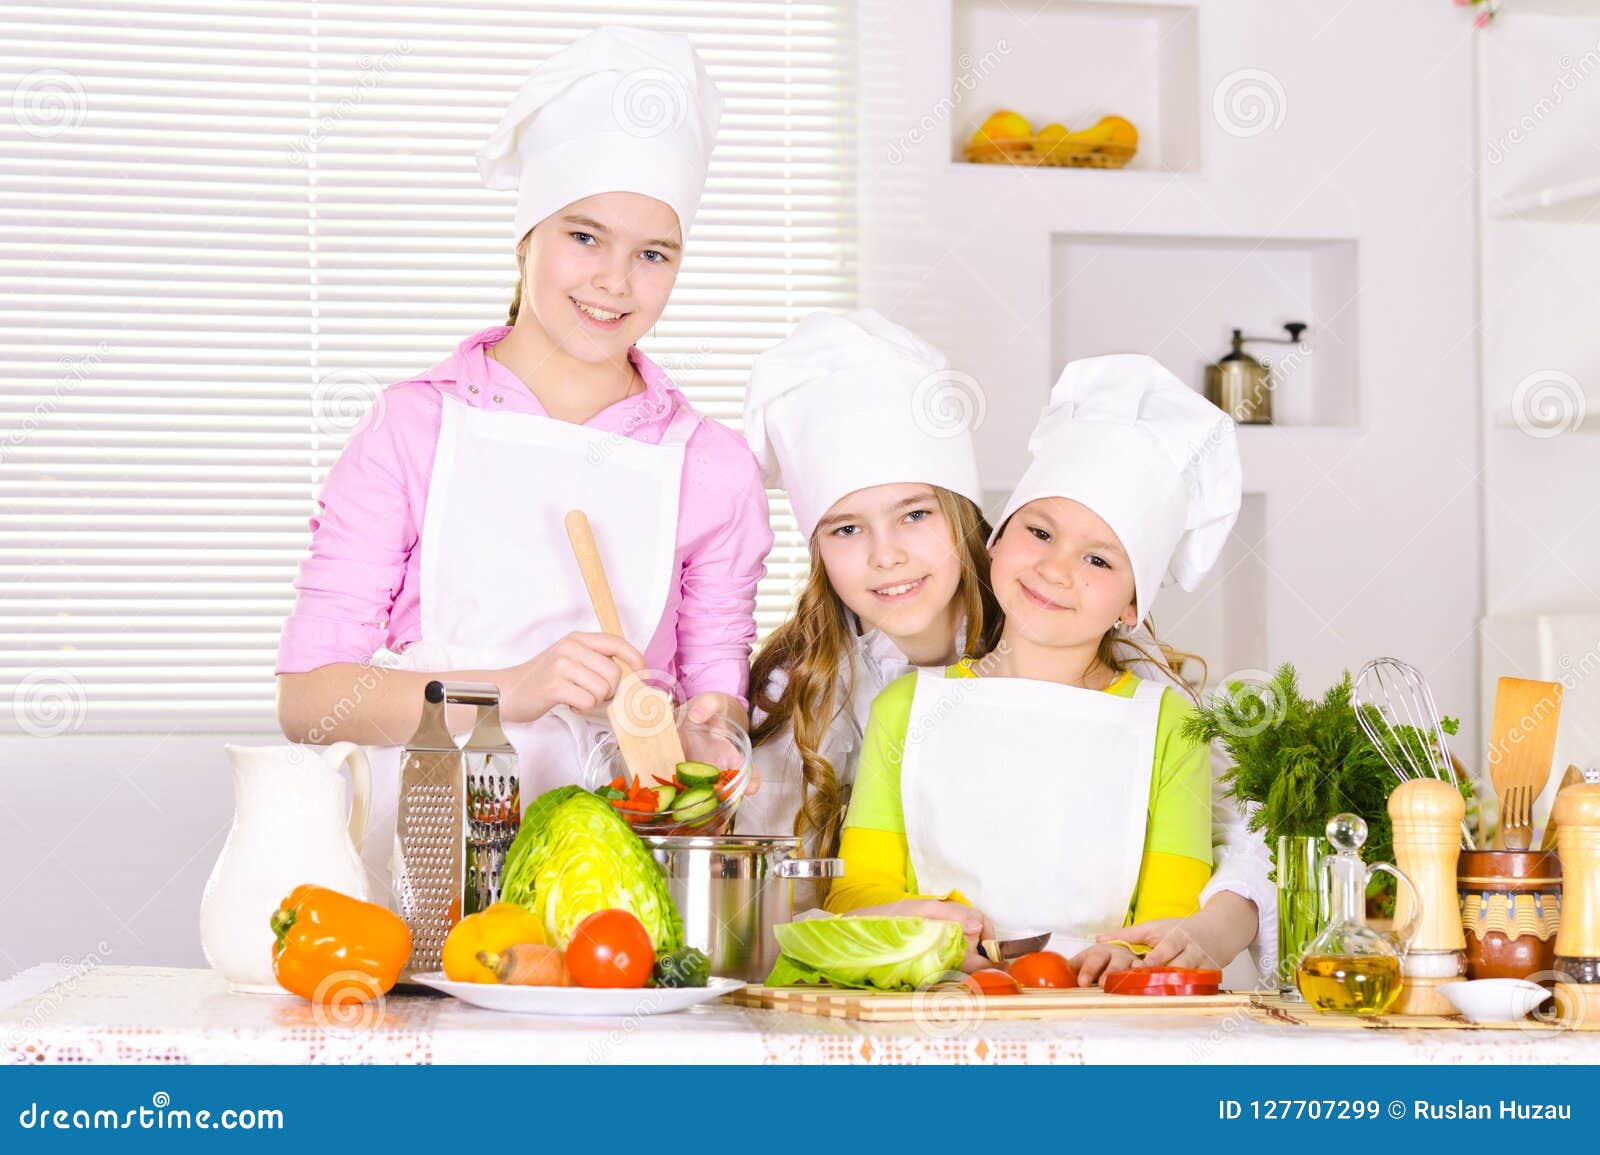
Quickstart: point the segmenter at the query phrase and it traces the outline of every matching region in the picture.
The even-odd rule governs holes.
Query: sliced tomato
[[[962,981],[964,986],[974,994],[985,996],[1021,995],[1021,987],[1015,978],[1003,970],[989,968],[976,971],[966,975]]]
[[[1103,987],[1108,993],[1142,995],[1182,995],[1218,993],[1221,980],[1221,970],[1163,967],[1133,969],[1106,976]]]
[[[1009,972],[1022,987],[1049,989],[1078,987],[1078,976],[1068,960],[1060,954],[1050,951],[1037,951],[1018,957],[1009,964]]]

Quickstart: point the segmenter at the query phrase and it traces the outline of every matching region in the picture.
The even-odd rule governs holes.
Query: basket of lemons
[[[1071,132],[1061,123],[1050,123],[1036,131],[1027,118],[1011,110],[1001,110],[988,117],[964,147],[965,160],[974,163],[1006,163],[1030,166],[1121,168],[1129,162],[1137,151],[1138,131],[1132,123],[1119,116],[1105,115],[1094,126]]]

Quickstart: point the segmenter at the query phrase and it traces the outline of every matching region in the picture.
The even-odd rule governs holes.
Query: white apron
[[[446,394],[420,544],[420,639],[399,656],[401,668],[440,671],[508,667],[529,660],[574,630],[599,630],[563,523],[566,512],[582,508],[590,520],[627,641],[643,651],[661,624],[674,574],[680,487],[686,444],[701,417],[686,406],[676,413],[658,446],[536,414],[478,410]],[[518,753],[522,803],[558,786],[580,783],[583,760],[592,746],[592,720],[561,706],[535,722],[503,725]],[[394,904],[390,866],[395,836],[402,746],[368,748],[372,769],[372,810],[362,853],[374,891]]]
[[[1050,949],[1070,957],[1124,924],[1137,883],[1146,830],[1162,686],[1141,679],[1132,698],[1029,679],[949,678],[940,670],[920,670],[902,759],[902,804],[910,853],[921,894],[959,891],[990,918],[1001,940],[1051,933]]]

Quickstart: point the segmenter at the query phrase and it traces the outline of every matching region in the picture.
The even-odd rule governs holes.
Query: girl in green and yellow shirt
[[[1164,576],[1190,589],[1214,562],[1239,510],[1241,485],[1232,422],[1147,356],[1112,356],[1068,364],[1030,443],[1033,459],[990,540],[991,582],[1004,622],[991,652],[940,670],[920,670],[891,683],[873,703],[841,842],[846,871],[826,900],[834,913],[911,913],[983,923],[971,939],[1052,935],[1050,948],[1070,955],[1084,985],[1136,964],[1135,952],[1112,933],[1129,922],[1186,916],[1196,911],[1213,862],[1209,749],[1180,735],[1191,706],[1182,695],[1120,669],[1119,644],[1147,615]],[[967,968],[986,965],[971,949]]]

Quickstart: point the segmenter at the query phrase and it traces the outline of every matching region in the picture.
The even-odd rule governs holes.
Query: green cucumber
[[[686,787],[714,787],[722,772],[719,768],[708,763],[696,761],[684,761],[676,765],[676,778]]]
[[[676,798],[679,792],[677,787],[669,785],[658,785],[655,789],[658,796],[656,811],[658,813],[672,809]]]
[[[710,786],[700,786],[686,790],[677,797],[672,817],[678,822],[690,822],[708,816],[719,806],[719,800]]]

